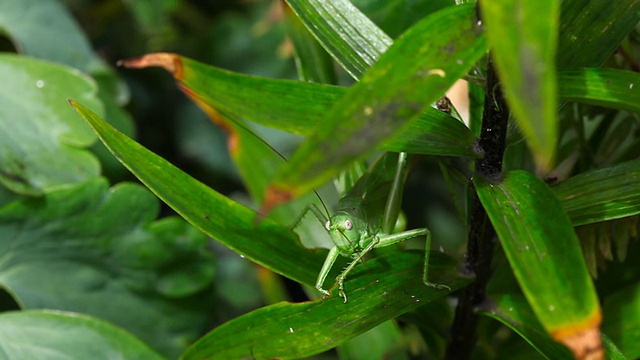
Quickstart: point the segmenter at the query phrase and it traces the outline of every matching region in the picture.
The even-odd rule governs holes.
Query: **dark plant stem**
[[[476,333],[477,317],[474,310],[485,300],[485,289],[491,275],[491,262],[495,238],[495,232],[479,199],[474,190],[471,206],[470,226],[467,250],[462,271],[467,275],[476,277],[475,281],[468,287],[464,289],[455,312],[455,316],[452,326],[452,338],[447,349],[446,358],[450,360],[469,359],[476,342]],[[489,58],[482,126],[478,147],[484,152],[484,156],[475,163],[475,176],[480,176],[491,179],[499,179],[502,169],[502,161],[506,143],[506,137],[509,111],[505,102],[491,58]]]

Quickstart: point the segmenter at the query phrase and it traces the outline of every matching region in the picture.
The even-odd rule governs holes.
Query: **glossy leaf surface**
[[[417,24],[392,46],[363,77],[360,82],[353,86],[332,108],[326,116],[326,121],[316,134],[296,151],[288,164],[281,168],[270,189],[264,207],[268,209],[277,204],[299,196],[324,183],[348,166],[352,162],[374,149],[386,139],[397,133],[399,129],[435,101],[484,54],[485,45],[475,19],[475,9],[471,6],[458,6],[445,9],[428,17]]]
[[[640,161],[636,160],[598,169],[589,171],[570,178],[554,186],[553,190],[560,201],[563,208],[575,226],[632,216],[640,213]]]
[[[553,165],[558,132],[557,125],[557,92],[555,62],[559,18],[560,2],[555,0],[529,1],[504,0],[500,1],[481,1],[482,20],[487,32],[487,37],[505,95],[515,119],[523,132],[538,166],[543,171],[549,171]]]
[[[259,309],[231,321],[215,329],[195,344],[183,355],[183,359],[198,359],[202,358],[221,359],[249,357],[262,358],[299,358],[313,355],[336,346],[356,335],[360,334],[385,321],[417,308],[427,302],[444,296],[447,292],[424,286],[421,277],[424,257],[422,252],[395,252],[368,261],[354,269],[345,285],[349,295],[349,301],[345,304],[340,296],[335,295],[325,299],[295,304],[281,303]],[[446,284],[453,289],[466,285],[470,280],[457,277],[455,262],[441,254],[433,253],[430,268],[435,276],[431,280],[438,283]]]
[[[142,342],[129,333],[102,320],[84,315],[74,313],[53,311],[41,311],[3,312],[0,316],[0,348],[2,348],[2,357],[8,359],[88,359],[92,358],[115,359],[139,359],[158,360],[163,358],[149,348]]]
[[[495,183],[479,178],[475,180],[479,197],[500,239],[503,248],[520,286],[533,310],[545,329],[551,333],[554,338],[570,347],[575,354],[583,353],[586,348],[599,348],[599,327],[601,315],[597,297],[576,235],[568,217],[563,211],[558,201],[548,187],[539,179],[524,170],[505,173],[504,177]]]
[[[5,54],[0,56],[0,71],[3,75],[3,80],[0,84],[0,179],[2,185],[17,193],[33,195],[41,194],[48,189],[67,183],[80,182],[99,175],[99,162],[86,148],[95,142],[96,138],[91,129],[73,114],[66,101],[70,96],[80,99],[95,111],[102,112],[102,106],[96,95],[97,90],[93,81],[76,70],[59,65],[23,56]]]

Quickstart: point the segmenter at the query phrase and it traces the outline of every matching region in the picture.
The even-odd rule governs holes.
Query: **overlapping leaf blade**
[[[208,235],[248,258],[274,271],[304,284],[313,285],[317,274],[326,253],[309,251],[303,248],[292,231],[268,219],[258,222],[257,215],[254,211],[223,196],[171,165],[165,160],[150,152],[109,125],[85,107],[77,103],[72,103],[76,109],[94,129],[101,139],[114,155],[152,191],[193,225]]]
[[[557,121],[557,93],[555,59],[559,23],[560,5],[559,0],[528,1],[503,0],[480,2],[484,24],[487,30],[487,37],[506,98],[518,124],[524,135],[538,166],[544,171],[550,170],[553,164],[558,134]]]
[[[491,309],[484,309],[479,313],[493,318],[501,322],[516,332],[548,359],[565,359],[569,360],[575,358],[567,348],[557,343],[549,336],[536,318],[531,308],[523,297],[518,294],[512,294],[510,295],[500,295],[492,298],[494,304]],[[604,348],[608,359],[623,360],[627,359],[610,339],[602,334]]]
[[[625,288],[611,295],[603,304],[603,309],[605,316],[602,328],[618,345],[623,353],[630,359],[636,359],[640,357],[640,342],[637,341],[640,336],[640,285],[636,283]]]
[[[503,179],[495,183],[479,178],[475,180],[478,195],[499,237],[512,269],[527,299],[544,328],[557,340],[565,343],[577,354],[582,353],[586,348],[599,349],[599,326],[601,315],[597,297],[575,233],[568,217],[562,210],[558,201],[546,185],[532,174],[524,171],[514,171],[505,174]],[[580,345],[571,344],[567,341],[574,338],[591,339]],[[597,339],[598,343],[591,343]]]
[[[640,160],[635,160],[603,168],[589,171],[570,178],[553,187],[554,192],[560,201],[564,210],[571,219],[574,226],[621,218],[640,214]]]
[[[347,0],[324,1],[320,0],[287,0],[288,4],[312,33],[339,64],[356,80],[360,79],[363,75],[391,45],[393,41],[368,18]]]
[[[349,301],[345,304],[339,296],[315,301],[295,304],[281,303],[259,309],[227,323],[215,329],[195,344],[184,354],[183,359],[198,359],[202,358],[221,359],[249,357],[262,358],[297,358],[306,357],[329,349],[388,320],[419,307],[427,302],[444,296],[447,292],[425,286],[421,278],[422,266],[424,258],[422,252],[396,252],[370,260],[355,268],[345,285],[349,294]],[[454,289],[462,287],[471,280],[457,277],[455,262],[443,255],[435,253],[431,256],[430,275],[435,282],[445,284]]]
[[[326,121],[314,136],[302,145],[274,179],[265,205],[267,209],[277,204],[305,193],[328,180],[355,160],[372,150],[386,139],[397,133],[400,128],[436,100],[485,53],[485,44],[475,20],[475,10],[473,6],[457,6],[448,8],[426,18],[411,29],[386,52],[355,86],[348,91],[326,116]]]
[[[327,113],[347,92],[346,88],[319,84],[285,80],[276,80],[243,75],[208,66],[193,60],[173,54],[157,53],[147,55],[141,58],[124,61],[124,66],[133,67],[162,66],[175,76],[183,90],[227,118],[248,120],[270,127],[305,136],[311,136],[320,128],[325,126]],[[424,113],[379,146],[379,150],[439,155],[452,155],[474,157],[478,155],[473,147],[475,137],[463,124],[447,114],[429,107]]]
[[[584,68],[582,69],[568,70],[560,71],[558,75],[558,94],[562,99],[602,106],[615,108],[632,111],[640,112],[640,75],[634,72],[611,69]]]

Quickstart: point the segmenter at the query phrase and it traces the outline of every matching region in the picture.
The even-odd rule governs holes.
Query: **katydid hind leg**
[[[379,241],[376,247],[382,247],[392,245],[414,237],[425,236],[426,240],[425,251],[425,257],[423,275],[423,281],[425,285],[439,289],[444,289],[451,290],[449,286],[441,284],[432,283],[428,281],[428,276],[429,260],[431,248],[431,232],[426,228],[420,228],[389,235],[381,236]]]
[[[429,282],[428,277],[429,260],[431,249],[431,234],[429,230],[425,228],[426,232],[426,236],[425,255],[423,275],[423,280],[424,284],[430,287],[433,287],[437,289],[444,289],[448,291],[452,291],[450,287],[446,285]]]

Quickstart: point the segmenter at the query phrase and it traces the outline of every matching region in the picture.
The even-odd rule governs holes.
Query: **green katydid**
[[[425,236],[426,240],[425,259],[423,277],[425,285],[437,288],[451,290],[448,286],[429,282],[427,278],[431,239],[430,231],[426,228],[414,229],[393,234],[392,232],[399,214],[403,187],[407,172],[407,153],[384,153],[369,168],[346,194],[339,201],[337,211],[328,219],[316,205],[309,207],[320,220],[324,222],[334,244],[330,250],[318,276],[315,288],[325,295],[330,295],[323,287],[326,278],[339,255],[345,256],[353,259],[337,278],[338,282],[339,295],[347,302],[347,297],[344,287],[344,281],[351,270],[373,249],[393,245],[414,237]]]

